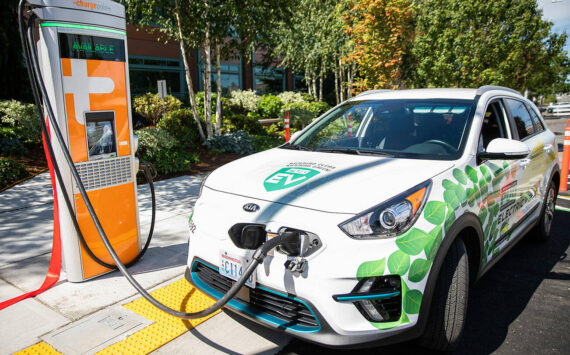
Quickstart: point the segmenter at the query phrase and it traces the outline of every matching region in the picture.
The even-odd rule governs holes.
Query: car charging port
[[[228,233],[232,241],[238,248],[254,250],[258,248],[266,241],[267,237],[267,233],[265,229],[265,225],[261,224],[242,223],[238,223],[233,226],[229,229]]]

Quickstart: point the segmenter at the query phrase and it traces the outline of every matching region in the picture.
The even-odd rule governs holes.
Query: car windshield
[[[456,159],[461,155],[468,127],[473,115],[475,104],[474,100],[429,99],[415,100],[377,100],[353,101],[337,107],[312,125],[291,143],[282,147],[290,149],[357,154],[386,155],[400,157],[426,159]]]

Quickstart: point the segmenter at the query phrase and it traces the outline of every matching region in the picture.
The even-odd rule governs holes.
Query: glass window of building
[[[180,97],[184,97],[184,71],[180,64],[180,60],[175,58],[150,57],[138,56],[129,56],[129,66],[130,88],[132,96],[136,96],[151,92],[155,93],[158,92],[157,83],[158,80],[166,80],[167,88],[169,94]]]
[[[241,89],[241,84],[240,86],[241,81],[240,64],[238,63],[226,62],[222,62],[220,67],[221,73],[221,78],[222,94],[227,97],[231,91]],[[217,92],[217,74],[215,65],[212,65],[211,72],[211,84],[212,92]],[[199,90],[202,91],[204,90],[203,85],[203,63],[201,63],[199,69]]]
[[[275,93],[279,93],[285,91],[285,77],[283,69],[270,67],[266,68],[262,66],[254,65],[254,89],[260,94]]]

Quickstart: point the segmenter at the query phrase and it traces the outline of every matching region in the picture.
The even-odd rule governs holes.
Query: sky
[[[570,37],[570,0],[538,0],[539,7],[543,9],[543,17],[547,20],[553,22],[553,26],[552,30],[557,33],[566,32]],[[566,43],[565,49],[570,55],[570,38]]]

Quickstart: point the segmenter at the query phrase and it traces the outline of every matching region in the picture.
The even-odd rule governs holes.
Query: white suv
[[[213,298],[220,298],[240,276],[256,247],[242,237],[246,235],[266,239],[285,232],[298,232],[300,243],[293,247],[281,246],[261,264],[238,296],[226,306],[262,324],[310,341],[331,346],[346,346],[374,342],[385,343],[421,337],[424,346],[447,351],[457,344],[464,326],[469,285],[480,277],[525,234],[531,230],[539,238],[546,239],[550,232],[560,173],[554,134],[548,130],[536,106],[512,89],[485,85],[478,89],[430,89],[365,92],[333,108],[293,137],[291,143],[234,161],[216,170],[204,181],[191,218],[187,280]]]

